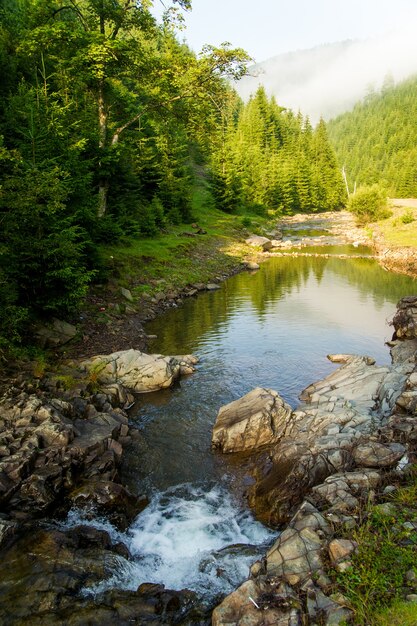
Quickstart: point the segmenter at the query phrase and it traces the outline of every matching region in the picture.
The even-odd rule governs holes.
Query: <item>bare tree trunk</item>
[[[100,81],[98,92],[98,106],[99,128],[99,147],[100,151],[104,150],[106,145],[107,131],[107,113],[104,95],[104,81]],[[103,217],[107,210],[109,183],[107,176],[100,175],[99,180],[98,205],[97,212],[99,218]],[[99,161],[99,170],[102,166],[101,158]]]

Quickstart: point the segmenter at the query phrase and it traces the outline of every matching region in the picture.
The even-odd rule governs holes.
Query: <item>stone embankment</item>
[[[250,494],[251,504],[260,517],[275,524],[286,524],[285,528],[263,559],[252,566],[249,580],[222,602],[213,613],[213,626],[258,626],[262,625],[297,626],[304,624],[348,624],[354,616],[345,598],[332,594],[332,586],[327,574],[329,564],[341,572],[349,566],[349,558],[357,546],[343,534],[358,524],[361,508],[392,480],[398,480],[417,450],[417,296],[403,299],[393,320],[395,332],[391,346],[392,366],[378,367],[370,356],[332,355],[330,359],[343,365],[324,379],[309,386],[302,394],[302,404],[284,417],[281,410],[284,404],[275,390],[257,389],[220,410],[213,434],[213,446],[224,451],[241,450],[246,432],[254,452],[259,450],[258,441],[267,449],[266,462],[259,470]],[[277,418],[276,404],[281,407]]]
[[[122,531],[147,504],[146,498],[133,495],[120,483],[118,470],[124,447],[134,434],[129,428],[127,410],[134,400],[133,394],[167,387],[182,375],[191,373],[197,360],[193,356],[165,357],[131,350],[93,358],[74,369],[78,391],[52,393],[53,382],[46,390],[36,389],[29,382],[10,388],[0,402],[0,623],[5,624],[112,624],[155,622],[161,617],[169,623],[191,608],[193,594],[170,592],[157,585],[142,585],[137,592],[109,592],[104,603],[96,604],[93,596],[83,598],[81,592],[109,577],[120,556],[130,559],[129,552],[125,545],[113,540],[106,531],[79,524],[60,527],[50,519],[64,518],[73,506],[87,515],[103,515]]]

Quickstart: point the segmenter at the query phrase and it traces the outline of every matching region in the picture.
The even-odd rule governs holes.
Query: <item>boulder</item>
[[[88,482],[74,490],[69,496],[69,499],[76,508],[89,509],[93,508],[95,512],[103,515],[119,528],[124,530],[133,519],[137,515],[145,508],[148,502],[145,497],[139,498],[130,493],[128,489],[119,484],[110,481],[100,480]]]
[[[417,338],[417,296],[409,296],[401,299],[397,305],[397,311],[393,319],[392,324],[395,329],[395,336],[399,339],[410,339]]]
[[[393,467],[404,456],[406,449],[404,446],[398,443],[384,444],[374,441],[367,441],[369,442],[358,445],[353,452],[353,457],[357,466],[362,467],[374,468]]]
[[[347,559],[354,553],[357,548],[358,544],[354,541],[349,540],[345,539],[335,539],[329,543],[329,555],[332,563],[335,565]]]
[[[212,615],[212,626],[300,626],[301,604],[293,592],[284,584],[273,587],[249,579],[235,591],[226,597],[220,605],[215,608]]]
[[[333,626],[351,623],[351,619],[353,618],[353,611],[335,601],[327,596],[317,588],[313,587],[308,589],[306,603],[308,615],[311,621],[310,623],[317,623],[324,624],[327,626]]]
[[[262,247],[266,244],[270,243],[270,239],[267,237],[260,236],[256,235],[251,236],[245,240],[245,243],[251,246],[256,247]]]
[[[38,326],[35,331],[35,335],[40,346],[44,348],[56,347],[65,344],[75,337],[77,330],[75,326],[64,321],[53,318],[49,324],[41,325]]]
[[[132,294],[130,290],[122,287],[120,290],[121,293],[124,298],[130,302],[133,302],[133,298]]]
[[[311,577],[312,573],[322,569],[323,565],[321,554],[322,548],[322,541],[317,532],[308,527],[299,530],[292,528],[287,528],[281,535],[266,555],[266,570],[268,575],[280,577],[291,585],[296,585],[303,582]]]
[[[223,452],[237,452],[255,450],[278,442],[287,430],[292,414],[292,409],[280,396],[276,391],[264,388],[256,388],[243,397],[226,405],[219,410],[213,430],[212,439],[212,447]]]
[[[107,355],[99,355],[83,362],[81,366],[89,372],[89,376],[97,383],[106,386],[120,384],[133,391],[141,393],[150,392],[169,387],[178,379],[181,373],[181,361],[189,357],[178,357],[164,356],[157,354],[147,354],[133,349],[117,352]]]

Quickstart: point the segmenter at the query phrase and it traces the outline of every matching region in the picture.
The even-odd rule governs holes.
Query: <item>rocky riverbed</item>
[[[103,515],[122,531],[146,504],[146,499],[132,495],[121,483],[118,471],[124,447],[136,433],[130,428],[127,412],[135,394],[162,388],[194,370],[192,357],[152,357],[130,347],[142,348],[146,343],[141,314],[134,312],[120,318],[123,342],[115,331],[107,343],[100,325],[72,356],[91,356],[100,340],[118,351],[68,364],[59,375],[32,382],[19,375],[2,398],[0,412],[0,548],[2,553],[0,584],[0,621],[5,624],[112,624],[149,623],[208,624],[210,617],[191,592],[171,592],[158,585],[143,583],[136,592],[114,591],[93,595],[87,592],[110,575],[121,558],[130,559],[128,548],[105,531],[81,524],[69,527],[62,523],[72,506],[83,510],[85,517]],[[325,379],[305,389],[301,404],[294,412],[273,389],[258,389],[220,412],[213,436],[213,448],[226,452],[254,453],[255,481],[249,492],[249,501],[259,518],[284,530],[264,559],[253,566],[250,579],[214,611],[213,624],[301,624],[308,614],[310,622],[338,623],[351,617],[350,609],[342,599],[332,597],[325,569],[329,560],[343,567],[354,547],[343,537],[341,528],[357,523],[360,504],[405,471],[402,466],[414,458],[417,436],[415,422],[417,399],[417,298],[403,299],[394,322],[396,337],[392,348],[393,366],[380,368],[367,356],[331,355],[342,366]],[[316,215],[305,230],[305,215],[289,218],[265,238],[265,253],[256,241],[245,268],[256,269],[257,260],[296,244],[302,254],[304,245],[340,242],[341,238],[359,245],[366,242],[351,221],[336,213],[327,226]],[[177,294],[164,294],[148,303],[152,316],[205,289],[215,289],[226,273],[208,285],[197,285]],[[285,245],[287,226],[292,234]]]
[[[110,355],[98,356],[91,360],[73,365],[78,387],[68,392],[58,391],[54,382],[46,380],[37,388],[26,382],[9,388],[0,403],[0,620],[2,624],[88,624],[175,623],[194,611],[194,594],[186,592],[168,592],[162,586],[144,584],[135,592],[109,592],[99,600],[88,594],[88,589],[110,576],[119,558],[130,559],[129,551],[125,545],[111,538],[108,532],[81,524],[66,526],[63,522],[71,508],[83,511],[85,518],[103,516],[119,529],[124,531],[130,522],[147,504],[146,498],[134,496],[120,483],[118,470],[124,446],[134,434],[129,427],[127,411],[133,400],[132,392],[144,392],[167,387],[181,376],[192,372],[196,359],[190,356],[166,357],[130,350]]]
[[[332,594],[332,585],[326,573],[330,564],[341,572],[349,566],[349,558],[357,546],[343,535],[359,523],[364,503],[375,497],[376,492],[400,480],[415,459],[417,447],[417,296],[402,299],[393,320],[395,332],[391,346],[392,366],[379,368],[369,356],[331,355],[330,359],[342,363],[341,367],[324,379],[309,386],[302,394],[302,404],[292,412],[273,390],[257,389],[220,410],[213,432],[213,446],[225,452],[247,450],[258,451],[260,446],[265,449],[265,438],[269,438],[269,446],[250,494],[251,504],[261,517],[276,524],[284,524],[282,533],[263,559],[252,566],[250,579],[222,602],[213,612],[213,625],[218,626],[271,624],[285,626],[305,624],[348,624],[354,617],[346,598]]]

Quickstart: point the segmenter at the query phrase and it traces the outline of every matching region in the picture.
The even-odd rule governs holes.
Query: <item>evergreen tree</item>
[[[352,111],[339,116],[328,124],[329,136],[335,149],[339,162],[345,164],[350,187],[363,185],[384,184],[392,197],[405,196],[417,197],[417,152],[415,148],[417,141],[417,129],[415,121],[417,116],[417,78],[413,77],[395,86],[391,77],[387,77],[379,94],[374,92],[372,96],[357,104]]]
[[[211,161],[216,194],[220,207],[228,211],[240,206],[262,211],[268,208],[277,209],[287,212],[337,209],[345,203],[345,192],[342,177],[332,148],[329,142],[324,121],[320,122],[317,129],[313,129],[308,119],[304,120],[300,113],[295,115],[279,106],[273,98],[269,99],[261,86],[245,105],[239,104],[234,115],[229,115],[227,129],[221,145],[214,146],[213,155]]]

